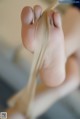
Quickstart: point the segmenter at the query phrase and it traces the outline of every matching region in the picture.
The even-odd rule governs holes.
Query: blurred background
[[[33,56],[23,47],[21,39],[21,24],[20,15],[23,7],[27,5],[34,6],[32,5],[38,4],[42,6],[44,10],[49,4],[50,4],[51,0],[0,0],[0,112],[6,110],[4,109],[8,108],[7,104],[7,100],[14,94],[18,91],[22,89],[25,85],[29,76],[29,74],[31,66],[32,58]],[[73,92],[69,95],[55,104],[56,105],[52,105],[51,109],[46,113],[39,118],[48,119],[80,119],[80,93],[79,89]],[[68,6],[65,7],[65,10],[63,5],[60,9],[63,13],[64,14],[66,9]]]

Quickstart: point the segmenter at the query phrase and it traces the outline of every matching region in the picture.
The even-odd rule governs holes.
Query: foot
[[[61,23],[61,19],[59,13],[51,11],[51,12],[48,13],[47,16],[49,19],[49,25],[50,23],[49,32],[49,43],[46,51],[44,57],[44,62],[42,68],[40,72],[40,75],[42,80],[47,86],[51,87],[60,85],[64,80],[65,78],[65,63],[64,46],[64,37]],[[29,7],[25,7],[22,11],[21,17],[22,23],[22,40],[25,47],[32,52],[34,52],[39,43],[38,44],[38,40],[35,40],[35,32],[36,26],[38,22],[38,19],[41,17],[42,13],[42,8],[40,6],[36,5],[35,7],[34,5],[34,8]],[[37,35],[36,36],[37,38]]]

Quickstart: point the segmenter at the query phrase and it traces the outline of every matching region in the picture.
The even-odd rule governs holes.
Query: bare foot
[[[65,64],[64,41],[64,37],[61,23],[61,19],[59,13],[51,11],[47,14],[47,18],[48,17],[50,22],[49,35],[49,44],[47,49],[45,53],[44,59],[44,63],[42,68],[40,74],[42,80],[46,85],[51,87],[59,85],[64,81],[65,77]],[[21,17],[22,23],[22,40],[25,47],[32,52],[34,52],[35,48],[37,47],[39,43],[38,44],[38,40],[35,40],[35,31],[38,20],[42,14],[42,8],[40,6],[36,5],[33,9],[30,7],[25,7],[22,11]],[[36,36],[37,38],[37,35]]]

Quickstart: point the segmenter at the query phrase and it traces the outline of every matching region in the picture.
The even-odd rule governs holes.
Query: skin
[[[74,90],[79,86],[79,71],[78,67],[79,69],[78,64],[76,58],[73,56],[71,56],[68,60],[67,64],[66,65],[66,79],[63,84],[59,86],[56,88],[47,88],[44,92],[44,90],[36,96],[31,108],[30,115],[33,115],[34,119],[35,118],[39,116],[48,110],[51,106],[53,104],[60,99]],[[17,118],[22,119],[26,119],[23,115],[17,112],[16,114],[15,109],[16,108],[14,108],[7,110],[7,111],[9,119],[14,119],[16,118],[19,119]],[[9,116],[10,114],[10,118]]]
[[[41,70],[40,71],[40,75],[41,79],[46,86],[51,87],[55,87],[61,84],[65,79],[65,64],[69,56],[76,52],[80,47],[80,37],[79,33],[80,29],[80,15],[79,11],[75,8],[71,7],[67,12],[62,19],[62,24],[61,22],[61,18],[59,14],[59,13],[51,11],[47,14],[49,15],[47,16],[50,21],[49,34],[49,41],[47,49],[44,56],[44,62]],[[38,39],[37,39],[37,35],[33,35],[35,34],[35,29],[37,25],[39,19],[42,13],[42,9],[41,6],[37,5],[32,8],[28,6],[24,8],[23,9],[21,14],[22,28],[22,40],[24,45],[29,51],[34,52],[35,52],[35,50],[39,44],[39,43]],[[35,37],[36,37],[37,41],[36,39],[35,41]],[[63,25],[63,30],[62,28]],[[76,14],[76,18],[75,16]],[[73,21],[72,19],[73,17]]]
[[[49,34],[48,45],[46,51],[44,55],[44,61],[42,67],[40,71],[40,75],[41,79],[44,83],[45,84],[49,87],[57,86],[59,85],[64,81],[65,77],[65,61],[64,40],[64,36],[62,28],[61,19],[60,14],[56,12],[51,11],[47,13],[47,16],[49,24]],[[38,22],[38,20],[40,17],[42,13],[42,8],[40,6],[36,5],[33,9],[30,7],[25,7],[22,11],[21,17],[22,23],[22,39],[24,40],[22,40],[25,47],[32,52],[35,52],[35,48],[37,51],[37,48],[39,44],[39,42],[37,38],[38,30],[40,26],[39,25],[37,26]],[[37,27],[37,31],[36,32],[36,27]],[[34,24],[33,22],[34,20]],[[40,35],[40,32],[39,33]]]
[[[78,8],[70,7],[67,11],[65,15],[63,16],[62,21],[63,30],[64,34],[65,46],[66,59],[67,61],[68,57],[77,52],[80,50],[80,34],[79,36],[80,32],[80,10],[76,9]]]
[[[64,15],[63,20],[63,31],[62,32],[61,21],[59,14],[55,12],[54,13],[54,17],[52,17],[54,24],[56,23],[57,28],[56,26],[55,30],[52,29],[50,36],[54,38],[50,38],[52,39],[56,38],[58,35],[58,38],[61,44],[65,45],[65,59],[67,62],[67,58],[68,60],[66,67],[66,79],[63,84],[59,86],[56,88],[47,88],[46,92],[42,92],[39,96],[37,96],[33,103],[33,108],[32,106],[31,114],[35,116],[33,117],[36,117],[43,113],[56,101],[66,95],[79,86],[79,75],[78,64],[75,57],[73,57],[73,56],[68,59],[69,56],[75,52],[78,51],[80,46],[77,44],[80,44],[79,38],[80,39],[79,33],[80,29],[80,14],[78,10],[74,8],[71,7],[67,12],[68,13]],[[38,20],[42,13],[42,10],[40,6],[35,6],[33,10],[31,7],[25,7],[22,12],[21,16],[22,24],[22,40],[25,47],[32,52],[34,52],[37,44],[38,46],[38,41],[34,41],[34,37],[35,23],[33,25],[33,20],[34,22]],[[52,48],[48,47],[48,51],[49,53],[51,52],[55,55],[50,55],[53,57],[49,57],[47,60],[45,56],[45,66],[43,66],[42,71],[40,72],[42,80],[47,86],[52,87],[56,86],[62,83],[64,79],[61,80],[61,79],[57,82],[54,80],[52,80],[56,77],[51,77],[51,82],[50,84],[50,80],[47,79],[46,75],[50,73],[53,74],[54,68],[53,66],[52,68],[50,67],[53,63],[53,60],[55,65],[56,61],[54,61],[54,57],[53,56],[56,56],[56,53],[53,53],[53,47],[54,46],[50,45]],[[24,119],[26,118],[21,115],[21,117],[19,113],[18,115],[17,113],[16,118],[19,118]],[[51,34],[56,30],[56,34],[55,37]],[[46,67],[47,67],[48,71],[50,71],[51,72],[47,72],[46,68],[43,68]],[[40,104],[42,104],[44,105],[40,107]],[[14,119],[15,117],[11,117],[11,119]],[[65,43],[63,40],[65,37]],[[51,44],[53,43],[54,45],[54,42],[50,42]],[[63,49],[57,49],[59,51]],[[64,35],[63,37],[63,32],[64,30]],[[34,106],[36,107],[34,111]],[[39,107],[37,106],[34,105],[39,105]],[[48,102],[48,98],[49,96],[49,100]],[[58,67],[58,65],[55,66]],[[69,21],[68,23],[66,22]],[[50,40],[53,41],[55,40]],[[47,106],[45,105],[48,104]],[[31,34],[33,35],[30,35]],[[46,53],[47,55],[47,52]]]

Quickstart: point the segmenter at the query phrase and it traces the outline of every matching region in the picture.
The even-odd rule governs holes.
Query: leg
[[[36,117],[42,114],[49,109],[49,106],[50,108],[52,104],[53,104],[58,100],[67,95],[74,90],[79,86],[79,74],[78,65],[76,59],[74,57],[70,57],[67,63],[66,70],[67,73],[65,82],[63,84],[56,88],[47,88],[47,90],[44,90],[43,93],[40,94],[36,96],[36,98],[33,103],[33,105],[31,109],[31,116],[32,114],[35,118]],[[35,110],[34,108],[35,106]]]
[[[48,110],[51,106],[53,104],[58,100],[67,95],[74,90],[79,86],[79,74],[78,65],[76,60],[75,57],[71,56],[73,57],[70,57],[67,63],[66,70],[67,73],[65,82],[63,84],[56,88],[47,88],[42,84],[39,86],[37,94],[35,99],[31,108],[30,114],[34,116],[32,117],[37,117],[39,116]],[[13,109],[8,110],[8,115],[14,114],[16,109],[13,108]],[[43,86],[43,90],[41,89]],[[20,116],[20,114],[17,115]],[[13,119],[15,118],[10,118]],[[25,119],[25,117],[23,118]],[[22,117],[21,119],[23,119]]]

